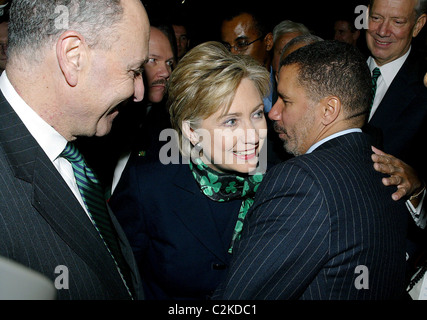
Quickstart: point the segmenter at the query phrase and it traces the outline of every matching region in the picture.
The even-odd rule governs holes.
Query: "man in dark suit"
[[[105,135],[110,129],[119,104],[132,96],[137,101],[142,99],[144,90],[140,69],[148,55],[149,22],[144,8],[139,0],[123,1],[72,1],[66,6],[58,6],[50,0],[28,1],[23,0],[12,3],[9,30],[9,58],[6,70],[0,79],[0,254],[48,277],[55,284],[58,299],[138,299],[143,297],[142,287],[131,249],[121,228],[99,193],[96,179],[90,174],[90,170],[83,165],[85,175],[78,176],[73,163],[62,153],[78,136]],[[101,208],[96,211],[88,201],[97,197]],[[90,194],[82,191],[82,184],[90,187]],[[77,177],[86,177],[81,181],[77,181]],[[110,234],[105,232],[107,226]]]
[[[369,117],[369,125],[378,128],[382,131],[384,151],[398,158],[413,168],[418,173],[419,179],[413,189],[408,192],[408,196],[419,195],[417,199],[412,198],[414,203],[419,202],[424,194],[422,190],[427,180],[426,164],[427,159],[420,149],[427,139],[427,90],[423,84],[423,78],[426,71],[426,64],[425,57],[418,52],[417,46],[412,44],[415,37],[420,33],[426,22],[427,0],[396,0],[391,7],[390,2],[385,0],[372,0],[369,7],[369,23],[366,35],[367,45],[371,55],[367,60],[371,73],[378,68],[380,72],[376,86],[376,91]],[[427,238],[425,232],[418,228],[409,215],[408,240],[408,246],[409,262],[417,257],[419,252],[427,249]],[[407,205],[418,226],[418,217],[422,207],[415,208],[408,200]],[[399,172],[391,172],[392,177],[399,178]],[[407,191],[403,187],[397,194]]]
[[[396,202],[391,199],[392,190],[381,185],[381,174],[375,171],[370,162],[372,153],[368,137],[361,131],[369,105],[370,77],[364,58],[351,45],[334,41],[322,41],[304,47],[293,53],[281,62],[278,86],[279,99],[268,115],[275,121],[275,129],[284,143],[285,148],[297,157],[276,166],[268,172],[256,194],[255,202],[244,224],[242,237],[237,245],[227,280],[219,289],[216,296],[226,299],[314,299],[318,300],[357,299],[385,299],[400,298],[404,291],[406,217],[402,201]]]

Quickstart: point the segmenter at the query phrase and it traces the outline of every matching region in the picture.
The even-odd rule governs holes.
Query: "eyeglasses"
[[[264,36],[262,36],[250,42],[245,41],[247,40],[241,39],[237,41],[236,41],[235,45],[231,45],[228,43],[223,43],[226,48],[230,51],[233,49],[237,52],[240,53],[246,51],[250,45],[264,38]]]

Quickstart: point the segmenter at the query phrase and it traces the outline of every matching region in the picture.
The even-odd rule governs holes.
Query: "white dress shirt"
[[[21,98],[12,85],[7,77],[6,72],[3,72],[0,78],[0,89],[6,99],[34,138],[46,154],[72,191],[88,215],[88,213],[82,198],[77,186],[71,163],[67,159],[58,156],[62,153],[68,141],[61,135],[50,125],[46,122]]]
[[[377,87],[375,96],[370,115],[369,116],[369,121],[370,121],[394,79],[397,74],[403,65],[409,55],[411,51],[411,46],[407,53],[401,57],[393,61],[382,66],[378,66],[372,56],[369,57],[367,61],[368,66],[371,72],[377,67],[380,69],[381,74],[377,81]],[[409,211],[417,226],[424,229],[426,226],[427,220],[427,216],[424,211],[422,205],[426,192],[424,191],[421,201],[417,208],[414,207],[409,200],[405,202]]]
[[[377,87],[374,100],[369,118],[369,122],[372,117],[386,93],[388,89],[409,55],[411,49],[410,47],[407,53],[401,57],[393,61],[382,66],[378,66],[372,56],[369,57],[367,61],[371,73],[377,66],[380,70],[381,74],[377,80]]]

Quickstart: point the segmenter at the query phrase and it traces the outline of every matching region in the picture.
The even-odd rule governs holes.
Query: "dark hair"
[[[164,22],[158,21],[153,21],[152,23],[151,21],[151,26],[156,28],[160,30],[168,39],[171,46],[172,51],[174,59],[174,65],[176,64],[177,60],[177,46],[175,34],[172,25]]]
[[[355,18],[352,16],[354,15],[346,14],[342,14],[337,16],[336,15],[335,22],[342,21],[347,22],[350,32],[354,33],[358,31],[358,30],[355,25],[354,20],[355,22]]]
[[[259,7],[253,4],[247,3],[243,5],[236,5],[225,12],[222,19],[224,21],[229,21],[238,16],[246,13],[250,15],[254,21],[254,27],[258,32],[260,36],[264,36],[270,32],[272,32],[272,26],[269,20],[268,21],[266,17],[269,15],[265,15]]]
[[[297,64],[299,68],[298,75],[298,82],[305,90],[309,99],[316,103],[326,96],[332,95],[339,98],[343,106],[344,113],[347,119],[357,117],[367,113],[371,100],[371,79],[370,72],[365,59],[359,51],[350,44],[329,40],[331,41],[320,41],[303,47],[288,55],[285,59],[281,61],[281,66]]]

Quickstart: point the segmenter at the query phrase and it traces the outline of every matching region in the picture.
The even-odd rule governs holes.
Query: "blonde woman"
[[[263,97],[267,95],[269,88],[269,73],[249,56],[234,56],[219,42],[205,42],[188,52],[171,75],[168,92],[171,123],[178,137],[180,152],[179,164],[164,164],[160,161],[150,162],[142,158],[128,166],[123,175],[110,204],[128,236],[138,263],[145,288],[146,299],[208,299],[226,274],[234,243],[239,239],[243,220],[253,202],[254,194],[262,180],[265,163],[263,148],[267,132],[263,109]]]

